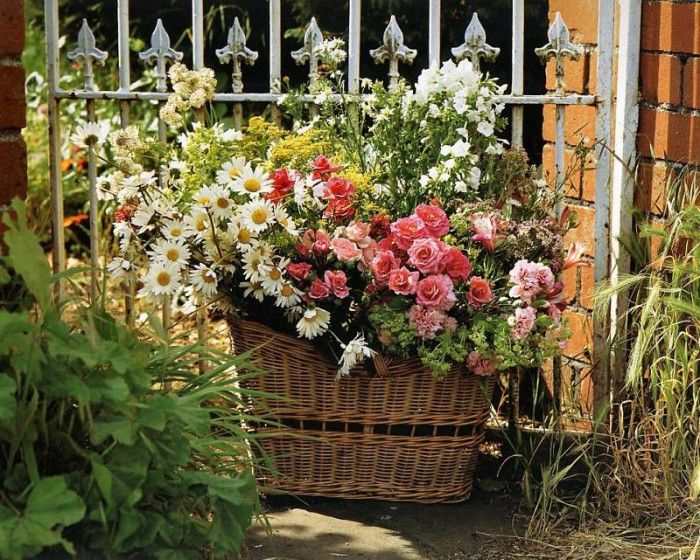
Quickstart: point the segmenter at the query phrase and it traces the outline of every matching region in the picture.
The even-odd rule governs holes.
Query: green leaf
[[[15,398],[16,385],[15,381],[8,375],[2,373],[0,376],[0,426],[10,426],[14,418],[16,409],[16,396]]]
[[[105,415],[96,419],[95,426],[95,444],[101,443],[110,436],[120,443],[131,445],[135,443],[138,431],[138,425],[131,419],[125,416]]]
[[[99,458],[92,458],[91,463],[94,476],[98,487],[103,497],[109,506],[114,505],[114,500],[112,490],[112,473],[105,465],[100,462]]]

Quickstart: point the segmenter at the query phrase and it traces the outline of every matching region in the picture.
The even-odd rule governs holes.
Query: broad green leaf
[[[81,520],[85,512],[85,505],[79,496],[67,487],[65,480],[61,477],[56,476],[42,479],[36,483],[29,496],[24,516],[30,518],[35,522],[48,528],[57,524],[66,525],[71,525]]]
[[[114,502],[112,490],[112,472],[103,464],[102,464],[98,458],[93,458],[91,461],[93,473],[98,487],[103,497],[109,506],[113,506]]]
[[[110,436],[120,443],[131,445],[136,441],[138,429],[138,425],[131,419],[125,416],[105,415],[96,419],[95,426],[95,443],[98,444],[102,442]]]
[[[15,398],[16,385],[15,381],[8,375],[0,372],[0,425],[9,426],[14,418],[16,409],[16,396]]]

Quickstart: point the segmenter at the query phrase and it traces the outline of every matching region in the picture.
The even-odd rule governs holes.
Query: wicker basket
[[[230,322],[234,352],[251,351],[255,361],[267,373],[245,381],[248,387],[280,398],[265,398],[254,405],[253,413],[270,414],[286,428],[257,427],[261,445],[274,464],[278,476],[266,482],[278,489],[302,495],[426,502],[458,502],[469,498],[479,445],[483,439],[483,424],[487,418],[493,381],[455,369],[443,381],[438,381],[416,360],[381,361],[377,369],[386,375],[373,375],[358,367],[347,377],[335,382],[337,365],[324,356],[310,343],[273,330],[256,322],[236,319]]]

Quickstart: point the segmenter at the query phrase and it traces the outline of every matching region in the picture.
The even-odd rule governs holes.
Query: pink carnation
[[[440,272],[441,262],[445,245],[440,241],[429,238],[416,240],[408,250],[409,260],[409,264],[417,269],[424,274],[436,274]]]
[[[450,228],[450,223],[446,214],[442,208],[436,205],[420,204],[415,210],[415,215],[424,222],[426,231],[431,235],[437,238],[440,238],[448,232]]]
[[[545,265],[521,259],[514,266],[509,275],[513,285],[509,291],[509,295],[514,298],[518,298],[529,304],[540,293],[550,293],[555,289],[554,276],[550,268]]]
[[[532,307],[528,306],[528,307],[516,309],[511,330],[512,336],[516,339],[521,339],[526,337],[532,329],[534,325],[536,317],[536,310]]]
[[[357,260],[362,256],[362,252],[354,242],[344,238],[336,238],[331,241],[331,245],[335,254],[340,261],[347,262],[353,262]]]
[[[425,224],[421,219],[414,215],[402,218],[396,221],[391,224],[391,231],[394,235],[394,241],[399,248],[404,250],[408,250],[416,239],[420,239],[429,235],[426,229]]]
[[[412,325],[416,328],[418,336],[424,339],[434,339],[437,333],[442,330],[454,330],[456,327],[456,322],[454,318],[448,316],[442,311],[421,306],[422,305],[413,305],[408,313],[408,318]]]
[[[370,267],[376,281],[380,284],[385,284],[389,281],[390,273],[400,266],[400,262],[391,251],[380,251],[375,256],[370,263]]]
[[[338,298],[343,299],[349,295],[349,290],[347,286],[347,277],[343,271],[335,271],[327,270],[324,274],[324,283],[329,290]]]
[[[441,262],[442,272],[448,274],[453,281],[458,282],[467,280],[472,270],[472,267],[470,262],[466,255],[456,248],[452,247],[448,247],[444,251],[441,258]]]
[[[494,373],[496,364],[494,360],[483,355],[477,351],[473,351],[469,353],[467,360],[467,365],[470,371],[476,375],[490,375]]]
[[[415,271],[411,271],[404,267],[391,271],[388,282],[389,288],[397,294],[404,295],[411,295],[415,293],[417,288],[417,284],[419,279],[419,273]]]
[[[416,293],[416,299],[418,303],[427,307],[445,310],[451,309],[455,302],[455,297],[453,291],[453,283],[449,276],[440,274],[426,277],[418,283]]]

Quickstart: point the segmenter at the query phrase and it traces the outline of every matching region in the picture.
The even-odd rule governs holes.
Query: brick
[[[569,303],[576,301],[578,288],[578,267],[573,267],[563,271],[560,276],[560,280],[565,285],[562,294],[563,299]]]
[[[639,164],[637,179],[635,186],[634,202],[637,207],[647,212],[655,214],[660,214],[664,211],[666,186],[670,177],[669,173],[671,168],[662,162],[652,164],[647,162]]]
[[[594,266],[591,264],[579,267],[580,281],[580,289],[578,297],[578,302],[581,307],[587,310],[592,310],[594,306],[595,286]],[[590,239],[589,243],[593,243],[595,241]],[[593,252],[594,247],[590,247],[591,252]]]
[[[688,58],[683,72],[682,105],[687,108],[700,109],[700,57]]]
[[[647,101],[677,105],[681,103],[681,60],[676,55],[643,53],[640,56],[640,85],[643,98]]]
[[[562,18],[569,29],[571,34],[571,40],[578,43],[596,44],[597,40],[597,28],[598,0],[549,0],[549,21],[552,22],[557,11],[561,13]]]
[[[27,171],[26,146],[23,139],[19,133],[15,134],[10,134],[4,133],[0,139],[0,169],[2,169],[0,176],[0,205],[8,204],[16,195],[22,198],[26,197],[27,187]]]
[[[571,198],[577,198],[591,202],[595,200],[595,166],[592,160],[593,156],[591,152],[580,154],[570,148],[565,148],[564,157],[564,163],[566,180],[564,186],[564,195]],[[554,184],[556,175],[555,162],[555,148],[553,144],[545,144],[543,148],[542,159],[543,173],[549,184]]]
[[[574,145],[578,144],[584,137],[588,139],[588,145],[592,145],[595,137],[595,107],[591,106],[577,105],[567,106],[564,115],[564,130],[565,140],[567,144]],[[555,105],[545,105],[543,108],[543,137],[545,141],[554,142],[556,133],[555,128]]]
[[[590,53],[585,53],[577,60],[565,59],[564,64],[564,74],[565,90],[568,92],[583,93],[588,93],[590,85],[590,66],[591,58]],[[548,91],[556,90],[555,60],[550,58],[546,66],[546,87]]]
[[[641,45],[642,50],[649,50],[682,53],[700,53],[700,32],[700,2],[684,3],[668,1],[657,2],[648,0],[643,3],[642,12]]]
[[[9,65],[5,64],[0,66],[0,108],[0,129],[5,129],[14,128],[19,129],[24,127],[26,123],[26,109],[24,83],[25,77],[24,68],[20,65]]]
[[[2,32],[0,32],[0,56],[8,56],[21,55],[23,49],[25,37],[25,25],[23,9],[24,4],[23,0],[0,0],[0,21],[2,24]]]
[[[563,315],[567,322],[571,335],[564,350],[566,356],[580,360],[589,360],[592,350],[592,319],[590,314],[572,310],[565,310]]]
[[[568,204],[569,208],[576,213],[578,221],[578,226],[568,232],[565,236],[564,240],[567,247],[574,242],[584,240],[589,244],[588,250],[592,252],[595,238],[595,212],[593,208],[572,204]]]
[[[672,161],[688,163],[697,163],[700,159],[700,116],[645,107],[641,107],[640,112],[637,146],[640,153],[648,157],[668,159]]]

